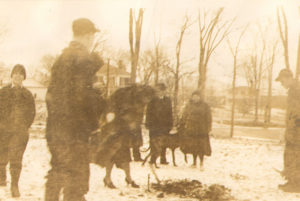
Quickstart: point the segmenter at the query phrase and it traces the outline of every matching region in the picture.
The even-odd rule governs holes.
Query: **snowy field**
[[[271,201],[287,201],[300,200],[300,194],[290,193],[283,192],[277,189],[277,185],[285,182],[273,168],[282,169],[282,165],[283,145],[275,142],[262,141],[258,140],[234,139],[219,139],[211,138],[213,152],[212,156],[206,158],[204,166],[205,170],[200,172],[199,163],[196,169],[191,166],[193,157],[189,156],[189,164],[185,164],[182,153],[177,149],[176,152],[176,158],[178,167],[173,167],[171,164],[162,166],[156,172],[161,180],[172,179],[196,179],[207,185],[216,184],[220,184],[232,190],[232,195],[239,200],[250,200],[256,201],[260,200]],[[147,178],[150,173],[150,182],[155,182],[154,176],[151,173],[149,166],[142,167],[140,162],[131,162],[132,177],[136,182],[141,185],[140,189],[134,189],[127,186],[124,180],[124,172],[114,167],[112,175],[112,180],[119,189],[111,189],[105,188],[102,180],[105,173],[104,169],[92,164],[91,167],[90,190],[86,197],[88,201],[125,201],[142,200],[155,201],[159,200],[168,201],[176,201],[178,200],[189,201],[194,199],[181,198],[171,195],[165,195],[164,198],[157,198],[158,192],[152,191],[147,193]],[[13,199],[10,195],[9,186],[0,188],[0,201],[20,200],[29,201],[36,201],[43,200],[45,179],[45,176],[49,167],[49,162],[50,156],[47,149],[45,139],[41,137],[36,137],[32,136],[30,140],[24,156],[24,160],[23,171],[20,180],[21,199]],[[168,151],[167,159],[171,163],[171,152]]]

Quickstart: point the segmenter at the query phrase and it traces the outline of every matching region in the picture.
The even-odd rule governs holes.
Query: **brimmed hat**
[[[24,76],[24,81],[26,78],[26,71],[24,66],[20,64],[16,64],[13,68],[11,72],[11,76],[12,78],[13,74],[18,73],[16,72],[23,74]]]
[[[72,26],[73,34],[76,36],[80,36],[91,33],[99,32],[100,30],[96,28],[93,22],[86,18],[81,18],[74,20]]]
[[[279,81],[283,78],[289,77],[290,78],[294,77],[293,76],[292,72],[288,69],[282,69],[279,74],[278,76],[275,80],[275,81]]]

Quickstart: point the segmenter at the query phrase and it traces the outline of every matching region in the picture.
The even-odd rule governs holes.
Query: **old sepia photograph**
[[[300,0],[0,0],[0,201],[230,201],[300,201]]]

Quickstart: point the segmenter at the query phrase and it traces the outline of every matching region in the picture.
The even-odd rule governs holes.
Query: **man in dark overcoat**
[[[18,64],[14,66],[11,75],[12,83],[0,89],[0,186],[6,186],[6,167],[8,163],[10,163],[11,185],[11,191],[12,197],[19,197],[20,195],[18,184],[22,167],[22,158],[28,142],[29,136],[28,130],[33,122],[35,115],[35,102],[32,93],[22,85],[23,80],[26,79],[26,72],[23,65]]]
[[[158,83],[155,88],[156,88],[156,95],[149,103],[147,107],[146,116],[146,126],[149,130],[150,146],[154,142],[154,138],[159,137],[159,136],[169,134],[169,133],[173,126],[172,107],[171,99],[167,96],[166,95],[166,85],[163,83]],[[166,147],[163,147],[162,150],[160,157],[160,163],[163,164],[169,164],[166,160]],[[150,162],[150,163],[154,163],[155,161],[155,157],[151,157]]]
[[[98,119],[101,109],[101,95],[93,86],[93,81],[97,72],[103,64],[103,62],[98,55],[90,51],[94,41],[95,33],[99,31],[89,19],[81,18],[74,21],[72,26],[73,32],[73,39],[67,48],[65,48],[54,64],[51,71],[51,78],[46,97],[47,108],[48,112],[46,135],[47,142],[51,156],[51,168],[48,173],[47,177],[45,197],[45,201],[58,201],[61,189],[63,189],[64,201],[81,201],[85,200],[84,195],[89,191],[89,153],[88,142],[90,134],[98,128]]]
[[[284,88],[288,89],[287,105],[286,114],[286,119],[285,142],[285,146],[283,158],[284,160],[284,169],[282,173],[284,177],[285,177],[287,181],[285,184],[279,185],[280,189],[287,192],[300,192],[300,86],[298,82],[293,78],[292,72],[288,69],[284,69],[280,71],[280,72],[276,80],[280,82]]]

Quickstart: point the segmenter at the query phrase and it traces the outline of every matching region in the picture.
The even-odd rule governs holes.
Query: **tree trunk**
[[[133,11],[131,7],[130,11],[129,20],[129,38],[131,57],[131,83],[135,83],[136,81],[136,74],[139,56],[140,46],[140,42],[142,26],[143,18],[143,9],[139,9],[139,15],[137,21],[135,21],[135,47],[133,47]]]
[[[276,46],[274,46],[273,51],[273,52],[270,65],[268,71],[268,96],[265,114],[265,123],[267,127],[271,122],[271,117],[272,101],[272,87],[273,73],[273,69],[275,57],[275,50]]]
[[[106,90],[106,96],[107,98],[110,94],[109,88],[110,78],[110,59],[108,59],[107,64],[107,73],[106,78],[107,76]]]
[[[295,77],[297,81],[299,80],[300,70],[300,35],[299,33],[298,40],[298,46],[297,61],[296,72]]]
[[[159,79],[159,49],[158,45],[156,45],[155,50],[155,58],[154,73],[154,84],[156,85],[158,83]]]
[[[173,111],[174,115],[174,121],[175,125],[177,124],[178,120],[178,100],[179,84],[179,77],[178,72],[180,71],[177,71],[174,77],[175,81],[174,92],[174,113]]]
[[[198,85],[198,90],[200,90],[201,95],[203,99],[205,99],[205,95],[206,81],[206,66],[204,64],[204,57],[205,49],[203,48],[201,48],[200,53],[200,57],[198,67],[199,74]]]
[[[231,117],[231,121],[230,136],[232,139],[234,132],[234,125],[235,109],[235,95],[236,79],[236,61],[237,59],[235,54],[234,59],[234,63],[233,68],[234,66],[233,72],[232,89],[232,100]]]

